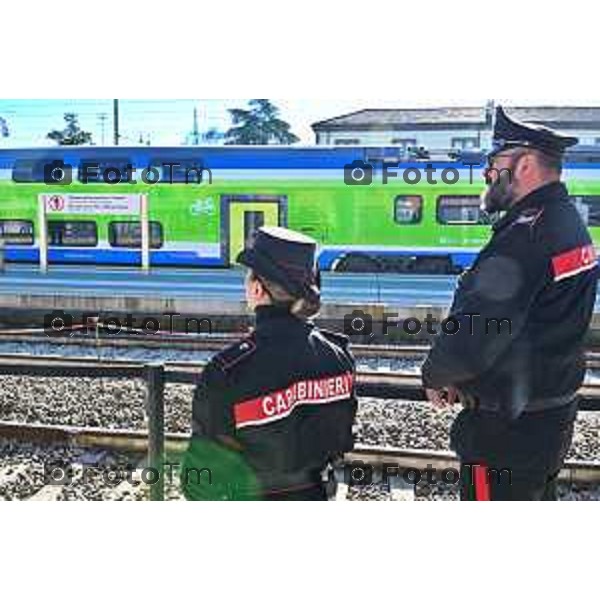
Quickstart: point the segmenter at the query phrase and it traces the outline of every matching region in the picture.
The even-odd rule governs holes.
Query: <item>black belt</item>
[[[529,400],[523,412],[530,413],[539,412],[544,410],[548,410],[565,406],[575,401],[575,396],[572,394],[569,395],[537,400]]]
[[[566,395],[549,398],[537,399],[532,399],[528,400],[523,410],[524,413],[534,413],[566,406],[575,401],[575,395],[573,394]],[[478,398],[462,391],[459,391],[459,398],[464,407],[469,409],[478,410],[481,404]]]

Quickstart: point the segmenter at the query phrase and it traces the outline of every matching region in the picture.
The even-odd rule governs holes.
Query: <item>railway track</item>
[[[111,429],[53,426],[42,424],[28,424],[0,421],[0,437],[9,440],[32,443],[75,445],[85,447],[97,447],[103,449],[134,453],[145,453],[148,449],[148,432],[141,430],[117,430]],[[402,448],[357,445],[354,450],[346,455],[345,462],[350,463],[357,461],[362,461],[376,468],[380,468],[387,464],[395,464],[402,468],[424,470],[429,466],[441,470],[455,468],[459,466],[455,455],[451,452]],[[562,478],[566,480],[585,483],[600,483],[600,461],[591,461],[571,460],[566,463]],[[181,433],[166,433],[165,438],[165,451],[176,453],[185,451],[190,435]]]
[[[135,335],[96,335],[92,334],[55,337],[48,337],[43,330],[21,329],[0,330],[0,343],[27,343],[31,344],[46,343],[50,345],[79,346],[89,348],[134,348],[157,349],[166,348],[187,351],[219,352],[240,339],[243,334],[215,334],[211,335],[193,334],[161,334],[151,335],[140,332]],[[400,359],[420,361],[425,359],[431,347],[427,343],[404,344],[358,344],[351,344],[351,350],[357,359]],[[595,347],[586,351],[586,362],[588,369],[600,369],[600,348]]]
[[[23,423],[18,416],[19,421],[0,421],[0,446],[10,440],[35,447],[43,445],[63,457],[78,448],[95,448],[101,451],[135,456],[136,473],[143,471],[144,457],[149,445],[149,433],[138,429],[118,430],[100,427],[52,425],[32,422]],[[12,354],[0,356],[0,375],[19,375],[27,378],[36,376],[66,378],[104,377],[118,380],[135,378],[144,379],[151,388],[149,371],[157,373],[157,366],[134,360],[106,360],[90,358]],[[450,452],[397,447],[402,444],[388,438],[384,443],[392,442],[390,446],[381,447],[374,445],[382,441],[371,435],[346,458],[347,465],[360,460],[377,470],[390,462],[400,468],[425,470],[430,466],[437,470],[458,469],[455,458]],[[417,401],[425,399],[420,378],[415,373],[370,371],[358,371],[357,384],[359,397]],[[596,462],[596,454],[591,454],[588,460],[573,460],[568,463],[561,479],[570,484],[596,485],[600,480],[600,463]],[[185,362],[168,362],[158,366],[161,382],[160,391],[166,383],[193,384],[202,370],[204,364]],[[75,493],[69,488],[62,491],[44,486],[38,469],[32,494],[35,499],[71,499]],[[582,410],[600,410],[600,384],[590,383],[580,389],[581,406]],[[386,494],[393,499],[402,500],[414,499],[416,488],[397,478],[391,478]],[[168,433],[163,441],[166,452],[180,452],[186,447],[188,438],[186,433]],[[3,481],[10,478],[20,480],[24,468],[22,464],[4,469],[0,460],[0,499],[3,493]],[[356,489],[341,484],[339,488],[338,500],[357,499]],[[140,489],[124,485],[126,489],[119,488],[120,492],[140,498]],[[150,416],[150,421],[139,420],[133,427],[144,427],[157,421]],[[95,499],[100,492],[91,485],[84,489]],[[169,497],[175,498],[178,492],[172,485]],[[40,456],[45,456],[45,450],[40,450],[37,461],[39,468]],[[586,455],[577,455],[573,458],[588,459]],[[119,427],[122,421],[115,421],[112,427]],[[82,470],[77,457],[72,460]],[[156,492],[155,486],[149,490],[150,496]],[[158,464],[149,458],[147,464]],[[153,456],[155,461],[157,455],[156,446]]]
[[[45,343],[57,345],[64,345],[90,347],[112,347],[116,348],[129,347],[147,348],[151,349],[168,347],[183,351],[195,351],[218,352],[240,339],[243,334],[222,334],[204,335],[192,334],[150,335],[140,332],[136,335],[124,335],[112,336],[105,334],[98,336],[93,334],[85,335],[74,335],[70,337],[48,337],[43,330],[17,329],[13,330],[0,330],[0,343]],[[358,358],[380,357],[385,358],[406,358],[423,359],[429,350],[429,346],[424,344],[400,345],[377,345],[355,344],[351,347]]]
[[[44,456],[67,456],[79,474],[84,470],[78,449],[94,449],[117,456],[131,456],[137,474],[143,473],[144,465],[156,465],[157,453],[150,452],[147,463],[143,457],[149,452],[150,438],[149,433],[138,429],[122,430],[99,427],[52,425],[40,423],[24,423],[20,421],[0,421],[0,445],[9,442],[30,445],[33,458],[26,456],[14,465],[4,468],[0,462],[0,498],[11,481],[17,495],[37,500],[78,499],[80,494],[92,499],[112,499],[111,494],[130,498],[143,499],[156,493],[156,486],[137,487],[125,482],[107,492],[101,483],[78,482],[74,488],[43,484],[40,465]],[[148,382],[148,365],[138,361],[71,358],[20,354],[0,355],[0,374],[9,375],[57,377],[104,377],[120,379],[143,378]],[[359,445],[345,459],[346,466],[358,461],[367,464],[380,474],[383,465],[392,464],[401,469],[416,469],[423,471],[432,468],[439,472],[449,469],[459,470],[456,459],[450,452],[391,446],[375,446],[376,439],[369,439],[367,445]],[[359,371],[357,379],[358,394],[365,397],[420,401],[425,399],[420,378],[413,373],[370,371]],[[561,475],[563,485],[597,485],[600,480],[600,462],[593,460],[570,460]],[[203,364],[168,362],[160,367],[165,383],[193,383],[202,370]],[[381,499],[381,495],[394,500],[415,500],[418,495],[417,485],[409,485],[400,477],[391,477],[383,488],[367,499]],[[580,393],[583,409],[600,410],[600,383],[582,386]],[[168,453],[181,453],[187,447],[188,433],[167,433],[164,437],[164,450]],[[340,483],[337,500],[363,499],[357,489]],[[32,485],[18,487],[33,463],[37,465]],[[178,487],[171,485],[166,497],[177,499]],[[343,481],[343,473],[337,479]],[[452,494],[456,495],[456,485]]]
[[[4,443],[21,444],[26,448],[33,444],[42,449],[46,448],[49,457],[56,456],[57,448],[61,457],[69,456],[69,451],[80,449],[72,459],[74,471],[81,471],[83,463],[89,465],[90,457],[120,457],[122,465],[126,455],[138,476],[133,475],[130,481],[117,481],[110,485],[105,481],[103,486],[111,489],[104,493],[116,495],[123,492],[141,499],[148,497],[143,485],[137,489],[141,482],[139,475],[146,465],[143,456],[148,449],[148,432],[142,431],[80,428],[9,422],[0,422],[0,439]],[[358,464],[368,465],[375,474],[375,481],[381,478],[383,467],[398,469],[398,476],[389,478],[387,483],[391,500],[415,500],[416,486],[401,473],[411,472],[414,481],[415,472],[424,473],[433,469],[439,478],[440,473],[450,470],[458,472],[459,466],[455,456],[448,452],[419,450],[408,448],[358,446],[344,458],[344,466],[337,475],[339,483],[336,501],[347,500],[353,489],[346,485],[343,471]],[[559,478],[563,485],[598,485],[600,481],[600,461],[568,461]],[[70,491],[69,486],[81,483],[81,476],[62,486],[38,480],[38,485],[33,487],[29,496],[23,491],[24,499],[41,500],[69,499],[69,493],[76,498],[76,493]],[[166,434],[165,449],[168,456],[185,452],[189,438],[187,434],[171,434]],[[12,479],[23,478],[28,465],[16,462],[9,468],[0,466],[0,491]],[[171,489],[171,498],[176,499],[178,491]],[[99,476],[93,485],[102,485]]]
[[[116,359],[106,360],[95,358],[90,358],[30,355],[21,354],[0,354],[0,375],[10,375],[56,377],[85,377],[132,378],[145,376],[146,362]],[[357,392],[359,396],[415,401],[425,401],[425,397],[420,376],[410,373],[395,371],[388,372],[359,370],[357,374]],[[164,367],[164,382],[194,385],[206,363],[176,362],[165,362]],[[579,389],[580,405],[582,410],[600,410],[600,383],[587,383]]]

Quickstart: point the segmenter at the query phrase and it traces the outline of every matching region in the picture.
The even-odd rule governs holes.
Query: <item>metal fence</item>
[[[194,384],[202,371],[202,365],[191,363],[187,364],[175,363],[146,363],[118,360],[107,361],[98,359],[53,357],[13,354],[15,355],[0,355],[0,375],[9,375],[55,377],[69,378],[74,377],[124,379],[142,379],[146,385],[145,407],[148,425],[147,438],[147,461],[150,468],[156,470],[160,474],[158,484],[150,486],[150,500],[159,501],[164,500],[165,418],[165,387],[167,383]],[[393,374],[358,372],[356,389],[359,396],[368,397],[391,398],[414,401],[424,401],[425,396],[419,376],[399,377]],[[580,389],[580,409],[596,411],[600,409],[600,395],[598,386],[587,386]]]

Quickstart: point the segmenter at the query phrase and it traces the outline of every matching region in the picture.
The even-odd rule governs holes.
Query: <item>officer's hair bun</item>
[[[290,311],[293,315],[299,318],[306,319],[316,316],[319,312],[321,307],[320,294],[312,289],[306,294],[308,296],[295,300],[291,306]]]
[[[308,319],[317,315],[321,307],[320,293],[317,287],[313,285],[306,287],[304,295],[299,298],[293,295],[282,286],[251,271],[251,278],[259,280],[271,298],[272,304],[276,306],[287,307],[291,314],[302,319]]]

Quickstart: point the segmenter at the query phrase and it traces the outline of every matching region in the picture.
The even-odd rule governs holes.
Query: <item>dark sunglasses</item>
[[[513,157],[516,161],[530,152],[527,150],[519,150],[515,151],[511,150],[509,151],[499,152],[499,153],[487,158],[487,164],[488,168],[492,168],[496,160],[501,157]],[[515,163],[513,162],[513,168]]]

